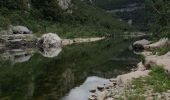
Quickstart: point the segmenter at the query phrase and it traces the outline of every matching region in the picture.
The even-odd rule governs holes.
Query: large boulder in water
[[[57,34],[53,33],[46,33],[48,34],[44,34],[38,41],[38,46],[40,50],[40,53],[45,57],[49,57],[50,58],[55,57],[61,52],[62,40],[61,39]]]
[[[32,34],[32,30],[31,32],[27,27],[23,26],[13,26],[11,24],[9,30],[14,34]]]
[[[61,48],[62,40],[61,39],[57,34],[53,33],[46,33],[48,34],[44,34],[38,41],[38,46],[42,48]]]

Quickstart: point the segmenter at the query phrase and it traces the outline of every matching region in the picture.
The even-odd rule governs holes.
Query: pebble
[[[89,97],[88,100],[97,100],[97,98],[93,97]]]
[[[93,90],[89,90],[89,92],[94,93],[96,92],[96,89],[91,89]]]
[[[158,94],[157,98],[158,96],[158,100],[160,100],[162,98],[161,94]]]
[[[117,80],[115,79],[111,79],[108,81],[113,82],[117,82]]]
[[[104,86],[97,86],[97,89],[101,92],[105,91],[104,90]]]
[[[153,100],[153,97],[148,97],[144,100]]]

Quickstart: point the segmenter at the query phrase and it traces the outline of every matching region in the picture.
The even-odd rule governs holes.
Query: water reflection
[[[94,86],[99,83],[103,84],[103,82],[107,82],[104,78],[108,78],[115,77],[119,74],[125,73],[131,69],[131,66],[136,65],[137,61],[133,60],[138,58],[133,52],[128,49],[129,45],[133,42],[129,40],[125,42],[122,40],[117,40],[111,39],[109,40],[104,40],[93,43],[76,44],[63,47],[61,52],[61,48],[53,49],[51,50],[47,49],[47,50],[35,48],[5,48],[0,49],[0,91],[1,91],[0,95],[0,99],[11,100],[29,100],[27,99],[36,100],[59,100],[67,94],[69,95],[62,99],[70,100],[71,99],[76,99],[76,95],[77,91],[81,92],[83,97],[87,98],[88,93],[88,89]],[[48,58],[48,57],[56,56],[52,58]],[[88,77],[90,76],[98,76],[96,77]],[[14,61],[16,63],[10,63]],[[102,76],[103,78],[98,78]],[[75,88],[72,90],[70,89]]]
[[[78,87],[75,88],[71,90],[69,94],[61,100],[88,100],[88,98],[90,95],[89,89],[90,90],[98,86],[99,85],[101,85],[109,83],[109,80],[107,79],[102,78],[94,76],[92,77],[88,77],[84,83]]]
[[[46,48],[16,48],[2,47],[4,48],[0,48],[0,58],[4,60],[9,60],[14,63],[22,63],[30,60],[31,58],[34,54],[35,53],[39,53],[43,56],[48,58],[52,58],[57,57],[62,50],[62,49],[58,47],[54,48],[56,47]]]

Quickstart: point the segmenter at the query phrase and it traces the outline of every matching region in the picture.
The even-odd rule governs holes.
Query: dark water
[[[22,55],[17,49],[15,52],[19,52],[13,57],[14,51],[6,52],[8,51],[1,52],[0,57],[1,57],[0,64],[0,99],[3,100],[59,100],[63,97],[68,94],[71,89],[80,85],[90,76],[96,76],[104,78],[110,78],[115,77],[119,74],[125,73],[129,71],[135,65],[139,62],[138,57],[128,48],[133,41],[134,40],[124,40],[120,38],[116,40],[114,39],[108,39],[92,43],[88,43],[78,44],[67,46],[62,48],[62,50],[58,56],[53,58],[49,58],[42,56],[42,53],[38,53],[36,49],[26,49],[27,52],[22,59],[20,55]]]

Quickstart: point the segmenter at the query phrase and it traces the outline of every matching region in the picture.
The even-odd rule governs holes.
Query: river
[[[64,100],[73,100],[67,98],[74,96],[75,87],[79,87],[83,83],[89,82],[90,79],[96,84],[97,82],[102,83],[106,81],[105,78],[110,78],[115,77],[119,74],[122,74],[130,71],[131,68],[136,65],[139,61],[139,57],[132,52],[129,48],[134,40],[132,39],[127,40],[120,37],[116,39],[107,39],[96,42],[90,43],[75,44],[63,47],[61,50],[57,50],[57,54],[55,53],[56,56],[50,56],[50,58],[44,54],[33,48],[26,49],[22,50],[23,49],[5,50],[0,50],[0,99],[9,100],[59,100],[64,98]],[[82,90],[85,91],[79,96],[83,97],[83,93],[88,93],[88,88]],[[89,86],[87,85],[83,85],[84,87]],[[52,55],[54,53],[49,53]]]

